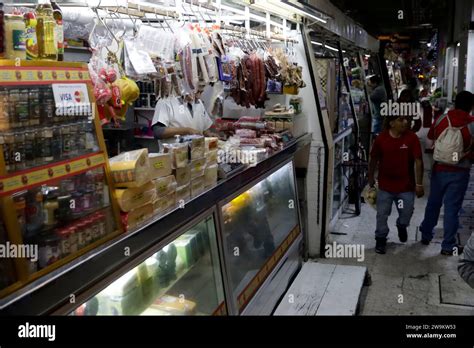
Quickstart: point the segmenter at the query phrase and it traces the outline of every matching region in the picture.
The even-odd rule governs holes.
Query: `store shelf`
[[[19,171],[0,177],[0,185],[1,189],[0,196],[3,196],[44,184],[53,180],[61,179],[77,175],[83,172],[105,164],[105,155],[101,152],[100,152],[90,154],[77,157],[73,159],[57,162],[31,169]]]

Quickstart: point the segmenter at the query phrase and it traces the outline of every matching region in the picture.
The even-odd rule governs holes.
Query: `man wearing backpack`
[[[434,162],[431,180],[430,193],[425,211],[424,219],[420,227],[422,234],[422,243],[427,246],[435,235],[433,230],[438,221],[441,207],[444,203],[445,208],[444,221],[444,238],[441,248],[441,255],[453,255],[456,245],[456,237],[459,224],[458,216],[469,181],[472,153],[472,138],[474,134],[474,117],[469,114],[474,107],[474,95],[467,91],[463,91],[457,95],[454,109],[439,117],[432,126],[427,137],[435,141],[433,158]]]

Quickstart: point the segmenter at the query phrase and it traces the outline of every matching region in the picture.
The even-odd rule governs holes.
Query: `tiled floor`
[[[472,304],[474,296],[474,290],[465,284],[459,276],[457,270],[458,257],[449,257],[440,255],[440,243],[432,243],[428,246],[421,245],[420,241],[415,241],[416,228],[422,222],[428,191],[424,198],[416,199],[415,210],[409,229],[409,235],[407,243],[399,243],[395,222],[398,215],[394,206],[392,210],[392,214],[389,218],[390,233],[387,248],[387,254],[383,255],[376,254],[374,250],[375,212],[370,206],[363,204],[361,215],[357,217],[343,216],[337,223],[333,231],[344,234],[330,234],[331,242],[343,244],[364,244],[365,256],[364,261],[360,262],[355,259],[318,259],[317,262],[367,266],[372,282],[370,286],[364,287],[361,296],[360,315],[474,315],[474,308]],[[456,292],[456,302],[464,305],[445,304],[448,292]],[[439,280],[441,274],[451,282],[444,292]],[[429,182],[426,177],[425,182]]]

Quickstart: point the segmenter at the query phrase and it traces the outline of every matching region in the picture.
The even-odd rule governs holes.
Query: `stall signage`
[[[92,106],[89,99],[87,85],[83,83],[81,84],[52,84],[56,108],[56,116],[88,116],[92,115]]]

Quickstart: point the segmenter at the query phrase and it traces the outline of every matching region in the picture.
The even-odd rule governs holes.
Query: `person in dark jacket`
[[[369,78],[368,86],[372,89],[370,95],[370,100],[372,103],[373,107],[372,132],[375,134],[379,134],[382,130],[382,125],[383,123],[381,114],[381,110],[382,104],[387,102],[387,94],[383,85],[382,80],[378,75],[374,75]]]

